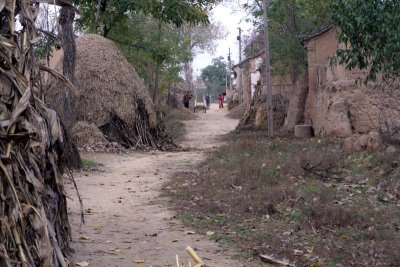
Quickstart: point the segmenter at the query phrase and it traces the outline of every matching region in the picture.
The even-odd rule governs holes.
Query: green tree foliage
[[[399,29],[400,13],[400,1],[396,0],[331,0],[334,23],[341,28],[340,41],[347,45],[346,48],[338,50],[338,55],[341,63],[346,65],[348,69],[360,68],[361,69],[369,68],[369,74],[366,80],[375,80],[378,73],[383,73],[385,78],[392,78],[400,76],[400,33]]]
[[[162,1],[158,0],[100,0],[96,1],[90,0],[75,0],[83,13],[82,19],[80,24],[93,31],[98,25],[102,30],[102,34],[106,37],[112,28],[118,26],[120,22],[125,20],[128,14],[141,12],[167,24],[171,23],[179,27],[186,23],[195,24],[200,23],[207,24],[209,23],[207,11],[219,0],[166,0]]]
[[[108,38],[116,42],[122,50],[127,58],[135,67],[139,75],[153,92],[155,89],[159,93],[167,90],[172,83],[179,81],[179,74],[182,69],[182,63],[190,60],[190,56],[187,49],[188,44],[184,42],[180,42],[179,34],[175,26],[168,24],[161,24],[156,20],[143,14],[131,14],[126,21],[110,31]],[[157,68],[159,69],[159,83],[156,89],[156,83],[155,85]]]
[[[268,14],[270,22],[270,32],[271,62],[275,73],[282,74],[291,74],[293,78],[304,71],[307,63],[306,58],[306,53],[301,42],[305,37],[317,31],[323,27],[331,23],[329,4],[326,0],[270,0],[269,5]],[[246,44],[246,51],[248,56],[260,52],[263,48],[263,19],[262,0],[252,0],[244,4],[244,8],[252,15],[252,21],[256,28],[256,31]]]
[[[100,32],[104,36],[113,40],[122,48],[126,56],[135,67],[150,88],[154,100],[159,92],[169,88],[171,84],[177,81],[183,64],[191,60],[190,40],[181,37],[181,31],[176,28],[183,26],[209,25],[208,11],[220,0],[99,0],[76,0],[84,15],[78,23],[80,27],[91,32]]]
[[[197,54],[203,52],[207,52],[211,54],[215,52],[216,44],[216,40],[223,39],[227,34],[225,28],[217,21],[212,21],[207,25],[185,25],[179,28],[180,43],[187,45],[188,50],[188,54],[190,57],[190,61],[184,63],[184,72],[185,80],[189,83],[193,83],[193,69],[191,63],[191,59]]]
[[[207,93],[214,96],[218,95],[222,93],[225,91],[227,66],[225,62],[223,61],[223,57],[217,57],[219,58],[214,58],[211,65],[209,65],[203,69],[202,68],[201,74],[201,78],[202,80],[205,84],[207,89]]]
[[[34,48],[35,54],[37,58],[44,59],[48,62],[50,60],[50,56],[52,51],[52,47],[57,46],[55,45],[60,45],[57,35],[56,19],[55,15],[50,12],[49,4],[42,4],[42,6],[39,10],[39,13],[35,22],[40,39],[35,43]]]

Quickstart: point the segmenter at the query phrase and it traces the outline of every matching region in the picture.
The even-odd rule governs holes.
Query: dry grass
[[[126,59],[121,52],[112,41],[98,35],[92,34],[87,34],[76,39],[77,52],[76,57],[76,63],[75,84],[79,93],[79,98],[77,106],[77,120],[90,122],[99,127],[109,123],[112,118],[110,111],[114,111],[119,117],[130,124],[134,124],[137,116],[136,102],[139,100],[143,102],[146,108],[146,112],[149,116],[150,128],[155,128],[157,124],[156,112],[147,89],[133,67]],[[64,102],[63,98],[62,87],[58,88],[52,88],[45,94],[49,104],[56,109],[58,113],[62,114]],[[60,61],[58,68],[61,68]]]
[[[349,155],[342,151],[341,142],[312,140],[303,141],[286,138],[276,138],[272,140],[266,137],[264,131],[231,134],[227,145],[214,152],[205,163],[201,164],[199,173],[181,173],[167,188],[179,210],[179,215],[186,223],[196,226],[203,232],[211,230],[216,232],[214,237],[221,242],[230,244],[248,255],[273,254],[279,258],[289,258],[300,266],[335,266],[340,263],[344,266],[371,266],[378,263],[382,266],[395,266],[400,260],[400,208],[400,186],[397,166],[393,166],[392,161],[376,160],[384,157],[384,153],[379,151],[369,155],[363,154]],[[316,173],[307,171],[306,164],[321,171]]]
[[[234,107],[230,109],[228,105],[228,108],[229,112],[226,116],[233,119],[241,119],[244,115],[246,111],[247,107],[247,104],[245,103],[241,103],[243,104],[239,104]]]
[[[74,143],[78,145],[80,147],[84,147],[90,145],[94,145],[98,143],[105,143],[109,142],[107,140],[97,126],[93,124],[88,123],[84,121],[78,121],[71,130],[71,134],[73,138]]]

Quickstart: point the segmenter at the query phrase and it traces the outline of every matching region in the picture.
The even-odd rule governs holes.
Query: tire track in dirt
[[[70,219],[72,224],[73,244],[75,251],[74,258],[77,262],[86,261],[92,266],[175,266],[175,255],[178,255],[186,267],[189,259],[184,249],[188,245],[198,250],[198,254],[203,258],[206,264],[221,267],[260,266],[260,263],[244,263],[231,259],[232,252],[225,251],[216,243],[205,236],[195,234],[191,235],[185,235],[185,231],[192,230],[184,227],[179,220],[174,219],[175,212],[168,207],[168,199],[161,197],[160,192],[163,184],[176,172],[190,169],[203,159],[206,152],[220,144],[219,137],[231,131],[237,125],[237,121],[225,117],[225,111],[219,111],[213,105],[211,110],[205,114],[199,114],[196,120],[185,122],[188,130],[183,146],[193,148],[188,152],[171,153],[167,152],[160,152],[134,153],[126,155],[97,153],[85,154],[84,157],[103,164],[102,171],[94,173],[83,172],[76,175],[76,179],[84,204],[86,224],[79,229],[79,205],[72,187],[69,188],[69,203]],[[145,260],[143,264],[136,264],[134,260]]]

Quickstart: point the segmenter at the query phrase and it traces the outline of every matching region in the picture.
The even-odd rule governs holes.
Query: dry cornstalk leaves
[[[69,266],[65,256],[69,249],[70,229],[67,214],[66,202],[61,172],[63,167],[61,158],[64,141],[63,131],[56,114],[53,110],[47,108],[40,98],[41,88],[41,69],[34,56],[33,45],[38,37],[34,23],[39,10],[39,3],[49,2],[53,4],[53,0],[46,1],[18,0],[0,0],[0,154],[0,266],[12,267],[17,266]],[[63,5],[68,5],[66,1],[56,0]],[[19,23],[16,33],[16,18]],[[59,75],[53,71],[52,75]]]

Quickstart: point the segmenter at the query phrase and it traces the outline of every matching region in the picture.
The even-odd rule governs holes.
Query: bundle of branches
[[[0,266],[12,267],[17,266],[68,266],[65,257],[69,250],[70,229],[67,213],[66,201],[61,173],[62,167],[62,150],[65,145],[63,130],[54,110],[48,109],[39,96],[41,89],[41,68],[34,56],[33,45],[37,39],[35,20],[38,13],[39,1],[22,0],[0,1],[0,140]],[[20,31],[16,32],[16,20],[20,22]],[[53,4],[53,0],[48,1]]]
[[[244,115],[239,122],[238,129],[247,129],[260,128],[262,129],[267,127],[268,116],[267,115],[267,96],[263,94],[259,95],[255,95],[250,105],[247,109]],[[286,118],[289,104],[289,98],[283,94],[274,94],[272,97],[274,120],[274,128],[278,129],[282,127]]]
[[[233,119],[241,119],[244,115],[247,109],[247,103],[243,102],[243,103],[237,105],[233,108],[230,111],[226,116]],[[238,100],[233,100],[228,103],[228,109],[229,111],[229,106],[231,102],[237,101],[238,104]]]
[[[146,112],[145,105],[140,99],[135,103],[137,112],[134,125],[131,125],[125,121],[114,111],[110,111],[111,118],[112,118],[110,122],[100,127],[100,129],[110,141],[116,142],[123,145],[125,148],[129,148],[133,147],[143,149],[148,147],[155,148],[162,151],[172,151],[177,149],[177,147],[173,142],[170,136],[166,134],[162,120],[153,128],[149,128],[149,119]]]

